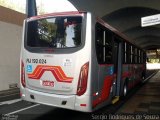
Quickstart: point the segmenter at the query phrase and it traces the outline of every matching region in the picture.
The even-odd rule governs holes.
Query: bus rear
[[[53,106],[87,112],[91,111],[90,84],[90,76],[91,52],[91,30],[86,30],[91,28],[91,19],[91,15],[83,12],[68,12],[66,13],[57,13],[40,16],[32,17],[25,20],[24,25],[24,29],[22,45],[21,50],[21,67],[20,76],[21,82],[20,86],[22,99],[32,102],[44,104],[48,105]]]

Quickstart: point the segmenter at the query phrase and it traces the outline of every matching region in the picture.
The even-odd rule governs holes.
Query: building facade
[[[0,6],[0,91],[7,90],[14,86],[18,85],[19,83],[19,72],[20,50],[22,35],[22,27],[23,21],[25,18],[26,17],[25,14],[20,13],[10,9]]]

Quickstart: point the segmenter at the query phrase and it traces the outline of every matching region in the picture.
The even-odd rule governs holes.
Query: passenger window
[[[124,63],[128,63],[127,64],[131,63],[131,47],[126,41],[124,44]]]
[[[142,51],[138,50],[138,63],[141,63],[141,52]]]
[[[143,51],[141,51],[141,63],[143,63]]]
[[[135,63],[135,49],[132,45],[131,48],[131,63]]]
[[[112,35],[109,31],[105,31],[105,48],[106,54],[105,55],[106,59],[105,60],[106,62],[104,63],[112,63]]]
[[[130,64],[131,62],[131,45],[127,44],[127,63]]]
[[[125,41],[124,46],[124,63],[127,63],[127,43]]]
[[[111,64],[112,62],[112,35],[106,28],[101,25],[97,23],[96,26],[96,31],[95,29],[96,35],[96,49],[97,59],[99,64]]]
[[[103,53],[104,55],[103,50],[103,29],[101,28],[97,25],[96,26],[96,50],[98,63],[100,64],[104,63],[104,61],[103,58],[104,60]]]
[[[133,62],[137,64],[138,63],[137,58],[138,60],[138,55],[137,51],[138,53],[137,48],[135,48],[134,56],[135,58],[134,57],[135,61]]]

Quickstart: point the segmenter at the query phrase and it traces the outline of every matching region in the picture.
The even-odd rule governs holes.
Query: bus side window
[[[141,63],[143,63],[143,51],[141,51]]]
[[[138,63],[137,58],[138,60],[138,52],[137,54],[138,51],[136,47],[134,50],[134,63],[137,64]]]
[[[131,64],[135,63],[135,58],[134,60],[135,56],[135,50],[134,46],[131,45]]]
[[[111,64],[112,62],[112,36],[111,32],[109,32],[106,28],[101,25],[97,23],[96,26],[95,30],[96,34],[96,38],[95,36],[96,42],[96,51],[97,59],[99,64]]]
[[[141,63],[141,50],[139,48],[138,53],[138,63]]]
[[[123,63],[127,63],[127,43],[125,41],[123,44]]]
[[[126,54],[127,52],[127,64],[130,64],[131,62],[131,45],[127,43],[126,46],[127,44],[126,48],[127,46],[126,50],[127,48]]]
[[[98,63],[100,64],[104,63],[103,58],[104,58],[103,55],[104,54],[103,51],[103,30],[99,24],[96,24],[96,31],[95,29],[96,34],[95,32],[96,38],[95,36],[96,40],[96,52]]]
[[[113,47],[112,41],[113,37],[111,33],[112,32],[106,31],[105,32],[105,52],[106,50],[105,59],[105,63],[111,64],[112,62],[112,45]]]

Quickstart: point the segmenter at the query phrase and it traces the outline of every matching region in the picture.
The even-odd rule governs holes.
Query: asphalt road
[[[63,120],[67,118],[69,120],[89,120],[93,117],[97,115],[106,114],[111,114],[115,113],[122,103],[120,102],[116,103],[118,104],[108,106],[101,109],[93,113],[86,113],[75,111],[63,109],[47,106],[45,105],[35,104],[20,100],[19,98],[17,101],[14,101],[10,103],[4,102],[4,103],[0,105],[0,114],[2,114],[2,117],[6,117],[8,115],[12,116],[13,115],[18,116],[18,120],[37,120],[41,119],[50,120],[54,118],[57,118],[58,120],[62,119]],[[8,102],[10,102],[9,100]]]
[[[126,98],[116,103],[117,104],[107,106],[99,110],[92,113],[86,113],[69,110],[52,107],[44,105],[36,104],[24,101],[23,101],[20,99],[13,100],[9,101],[0,102],[0,120],[37,120],[41,119],[46,120],[57,120],[55,119],[62,120],[66,120],[64,119],[71,120],[87,120],[100,119],[100,116],[103,115],[103,116],[111,114],[115,114],[120,107],[124,105],[126,101],[132,97],[137,90],[143,86],[143,84],[141,84],[131,91],[130,92]],[[150,78],[149,76],[148,79]]]

